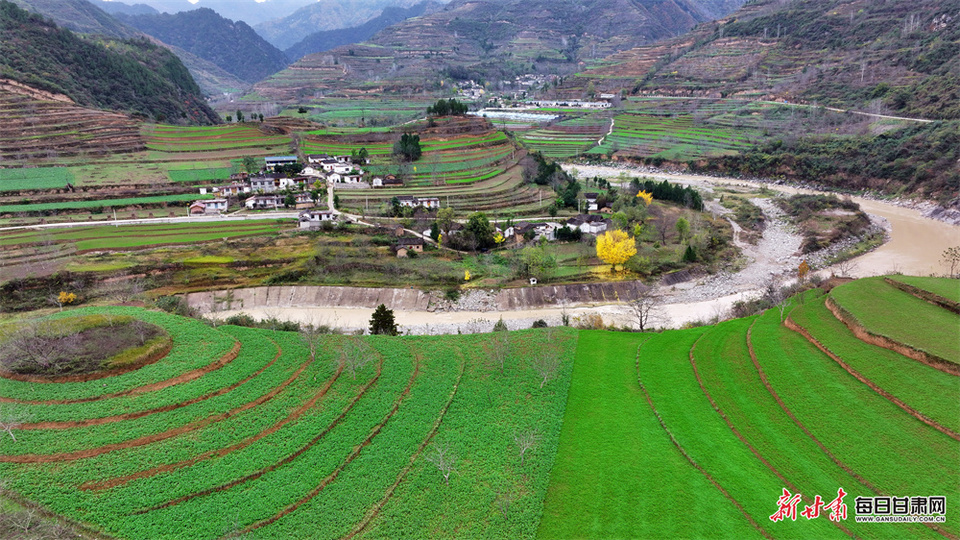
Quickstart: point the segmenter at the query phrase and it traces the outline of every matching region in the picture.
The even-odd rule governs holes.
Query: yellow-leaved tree
[[[611,265],[611,272],[614,272],[617,264],[623,264],[637,253],[635,239],[622,230],[610,230],[597,237],[596,245],[597,255],[604,262]]]

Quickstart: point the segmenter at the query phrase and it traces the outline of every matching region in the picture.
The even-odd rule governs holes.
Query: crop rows
[[[215,198],[213,195],[182,194],[178,195],[166,195],[142,197],[59,202],[53,203],[18,204],[0,206],[0,214],[7,213],[30,212],[57,210],[85,209],[103,207],[123,207],[143,205],[152,205],[175,202],[182,202]]]
[[[510,336],[509,357],[501,370],[488,362],[489,336],[402,338],[326,336],[320,340],[315,360],[298,334],[225,326],[214,329],[193,320],[130,308],[99,308],[108,313],[133,315],[163,326],[175,340],[169,357],[138,371],[85,385],[36,385],[31,396],[47,404],[12,403],[18,413],[31,414],[35,421],[20,431],[17,443],[0,441],[0,474],[11,479],[8,486],[54,511],[95,526],[112,535],[127,538],[216,538],[245,531],[259,538],[370,536],[415,536],[423,533],[425,516],[444,514],[444,523],[429,526],[439,536],[490,531],[515,539],[535,535],[557,443],[576,339],[574,331],[530,331]],[[347,340],[363,339],[373,360],[353,377],[336,362]],[[550,348],[562,362],[555,378],[543,384],[526,362],[532,352]],[[441,444],[458,454],[457,472],[447,484],[428,458]],[[520,429],[537,429],[542,443],[527,454],[522,465],[511,438]],[[492,502],[494,484],[510,490],[514,509],[505,520]],[[232,357],[218,363],[212,356],[235,342],[241,344]],[[188,378],[204,362],[218,367]],[[65,312],[62,316],[98,310],[88,308]]]
[[[75,180],[69,169],[62,167],[46,167],[44,168],[0,168],[0,192],[32,190],[59,189],[64,189],[69,182],[74,184]]]
[[[163,126],[146,126],[143,133],[148,149],[172,152],[207,151],[234,148],[259,147],[287,145],[291,142],[289,136],[269,135],[253,126],[241,125],[228,125],[224,126],[198,127]]]
[[[615,117],[615,125],[612,133],[604,139],[603,143],[589,151],[593,153],[605,153],[611,151],[622,151],[631,155],[669,157],[675,159],[681,159],[692,156],[713,156],[733,153],[750,145],[746,137],[730,130],[719,130],[715,128],[695,126],[691,116],[665,117],[630,114],[623,114]]]

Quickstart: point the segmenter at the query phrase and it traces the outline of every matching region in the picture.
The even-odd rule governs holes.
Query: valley
[[[146,0],[146,4],[77,0],[0,1],[0,538],[220,539],[225,538],[957,538],[960,534],[960,162],[959,0],[904,3],[866,0],[520,0],[249,2]]]

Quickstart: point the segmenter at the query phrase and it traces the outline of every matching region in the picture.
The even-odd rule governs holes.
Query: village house
[[[585,234],[598,234],[607,230],[609,222],[600,216],[582,214],[567,220],[566,224],[570,229],[579,230]]]
[[[306,154],[305,158],[308,164],[313,165],[318,164],[325,160],[330,159],[330,156],[327,154]]]
[[[374,177],[372,181],[373,187],[403,187],[403,181],[394,175],[390,174],[383,177]]]
[[[401,207],[408,207],[412,208],[421,207],[428,209],[438,209],[440,206],[440,199],[435,197],[428,197],[420,198],[413,196],[398,196],[397,199]]]
[[[522,242],[526,240],[526,236],[529,231],[532,231],[532,240],[538,240],[543,236],[549,241],[555,240],[555,231],[561,227],[560,223],[546,222],[537,222],[535,223],[527,222],[516,224],[513,228],[513,234],[516,242]]]
[[[599,194],[594,192],[589,192],[584,194],[584,198],[587,206],[586,211],[598,211],[598,200]]]
[[[237,197],[242,193],[249,193],[252,189],[248,186],[241,183],[234,183],[224,186],[216,186],[211,188],[203,187],[199,188],[201,194],[214,193],[218,194],[222,197],[231,196]]]
[[[265,158],[266,169],[272,171],[276,170],[277,166],[296,165],[298,162],[297,156],[293,155],[289,155],[287,156],[270,156]]]
[[[327,211],[319,211],[313,210],[309,211],[301,212],[298,217],[300,229],[316,229],[321,227],[324,222],[336,222],[336,216],[333,212]]]
[[[424,246],[424,239],[417,237],[405,237],[403,238],[398,238],[397,243],[394,247],[394,250],[398,258],[403,258],[408,257],[410,252],[422,253]]]
[[[189,206],[189,215],[205,215],[218,214],[227,211],[228,207],[228,201],[225,199],[209,199],[211,200],[196,201]]]
[[[296,200],[295,209],[307,209],[312,208],[316,206],[311,194],[305,192],[303,193],[299,193],[295,195],[295,202]]]
[[[277,195],[256,195],[245,199],[245,208],[255,210],[274,209],[280,208],[283,204],[283,198]]]
[[[250,187],[253,192],[264,193],[271,193],[279,189],[279,175],[263,175],[265,176],[250,177]]]

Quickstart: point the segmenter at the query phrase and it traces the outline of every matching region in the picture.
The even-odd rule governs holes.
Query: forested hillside
[[[43,90],[64,94],[80,104],[138,114],[159,121],[209,124],[219,122],[219,118],[204,101],[199,88],[179,59],[168,50],[143,39],[90,41],[58,27],[41,16],[24,11],[11,2],[0,0],[0,25],[3,29],[3,39],[0,43],[0,75]]]
[[[208,7],[174,14],[140,15],[135,16],[118,14],[118,18],[133,27],[170,45],[178,47],[196,56],[211,62],[244,81],[254,83],[284,68],[288,62],[284,53],[268,43],[243,21],[234,22],[224,18]]]

